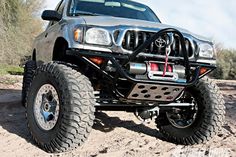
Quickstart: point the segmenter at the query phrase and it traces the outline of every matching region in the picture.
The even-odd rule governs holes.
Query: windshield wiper
[[[94,13],[90,12],[83,11],[79,11],[75,13],[74,12],[74,16],[83,15],[96,16],[101,16],[101,14]]]

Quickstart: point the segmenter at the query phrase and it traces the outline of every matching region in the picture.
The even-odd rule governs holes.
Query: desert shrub
[[[236,79],[236,51],[234,50],[230,50],[224,49],[217,52],[217,69],[214,71],[213,76],[218,79]]]
[[[18,66],[8,65],[1,64],[0,67],[0,76],[3,75],[8,75],[6,74],[15,75],[22,75],[24,71],[24,69],[23,68]]]
[[[0,64],[19,65],[20,59],[26,55],[30,55],[31,51],[32,42],[36,35],[38,35],[42,30],[42,24],[39,18],[38,14],[40,9],[43,5],[42,4],[43,0],[0,0],[0,37],[1,35],[0,42]]]

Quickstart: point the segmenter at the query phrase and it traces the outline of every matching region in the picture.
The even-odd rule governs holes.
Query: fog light
[[[99,57],[93,57],[95,58],[90,58],[90,60],[94,63],[98,65],[101,65],[103,63],[103,59]]]
[[[206,74],[205,73],[209,70],[207,68],[203,67],[204,68],[200,68],[200,75]]]

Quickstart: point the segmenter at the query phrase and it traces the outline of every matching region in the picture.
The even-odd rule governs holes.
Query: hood
[[[147,21],[141,20],[124,18],[108,16],[83,16],[83,18],[86,24],[89,25],[108,27],[115,26],[124,26],[141,27],[158,29],[173,28],[178,30],[185,35],[190,35],[194,37],[199,40],[210,42],[212,41],[207,38],[203,37],[192,33],[185,29],[169,25],[160,23]]]

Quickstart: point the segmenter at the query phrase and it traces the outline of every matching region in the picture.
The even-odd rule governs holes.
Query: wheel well
[[[66,50],[68,50],[69,49],[68,44],[68,42],[62,37],[58,37],[56,41],[54,46],[52,60],[55,61],[61,61],[69,63],[76,65],[81,68],[87,66],[82,62],[76,58],[71,56],[66,55]]]
[[[64,38],[60,37],[56,40],[56,41],[54,46],[52,60],[55,61],[60,61],[73,64],[73,65],[77,65],[76,70],[78,70],[85,75],[90,78],[93,76],[90,76],[95,74],[95,73],[93,69],[91,68],[85,63],[79,59],[75,57],[67,55],[66,54],[66,50],[69,50],[68,43]]]
[[[52,60],[57,61],[65,61],[66,57],[66,54],[65,53],[68,48],[68,43],[64,38],[61,37],[57,38],[57,39],[54,46]]]

